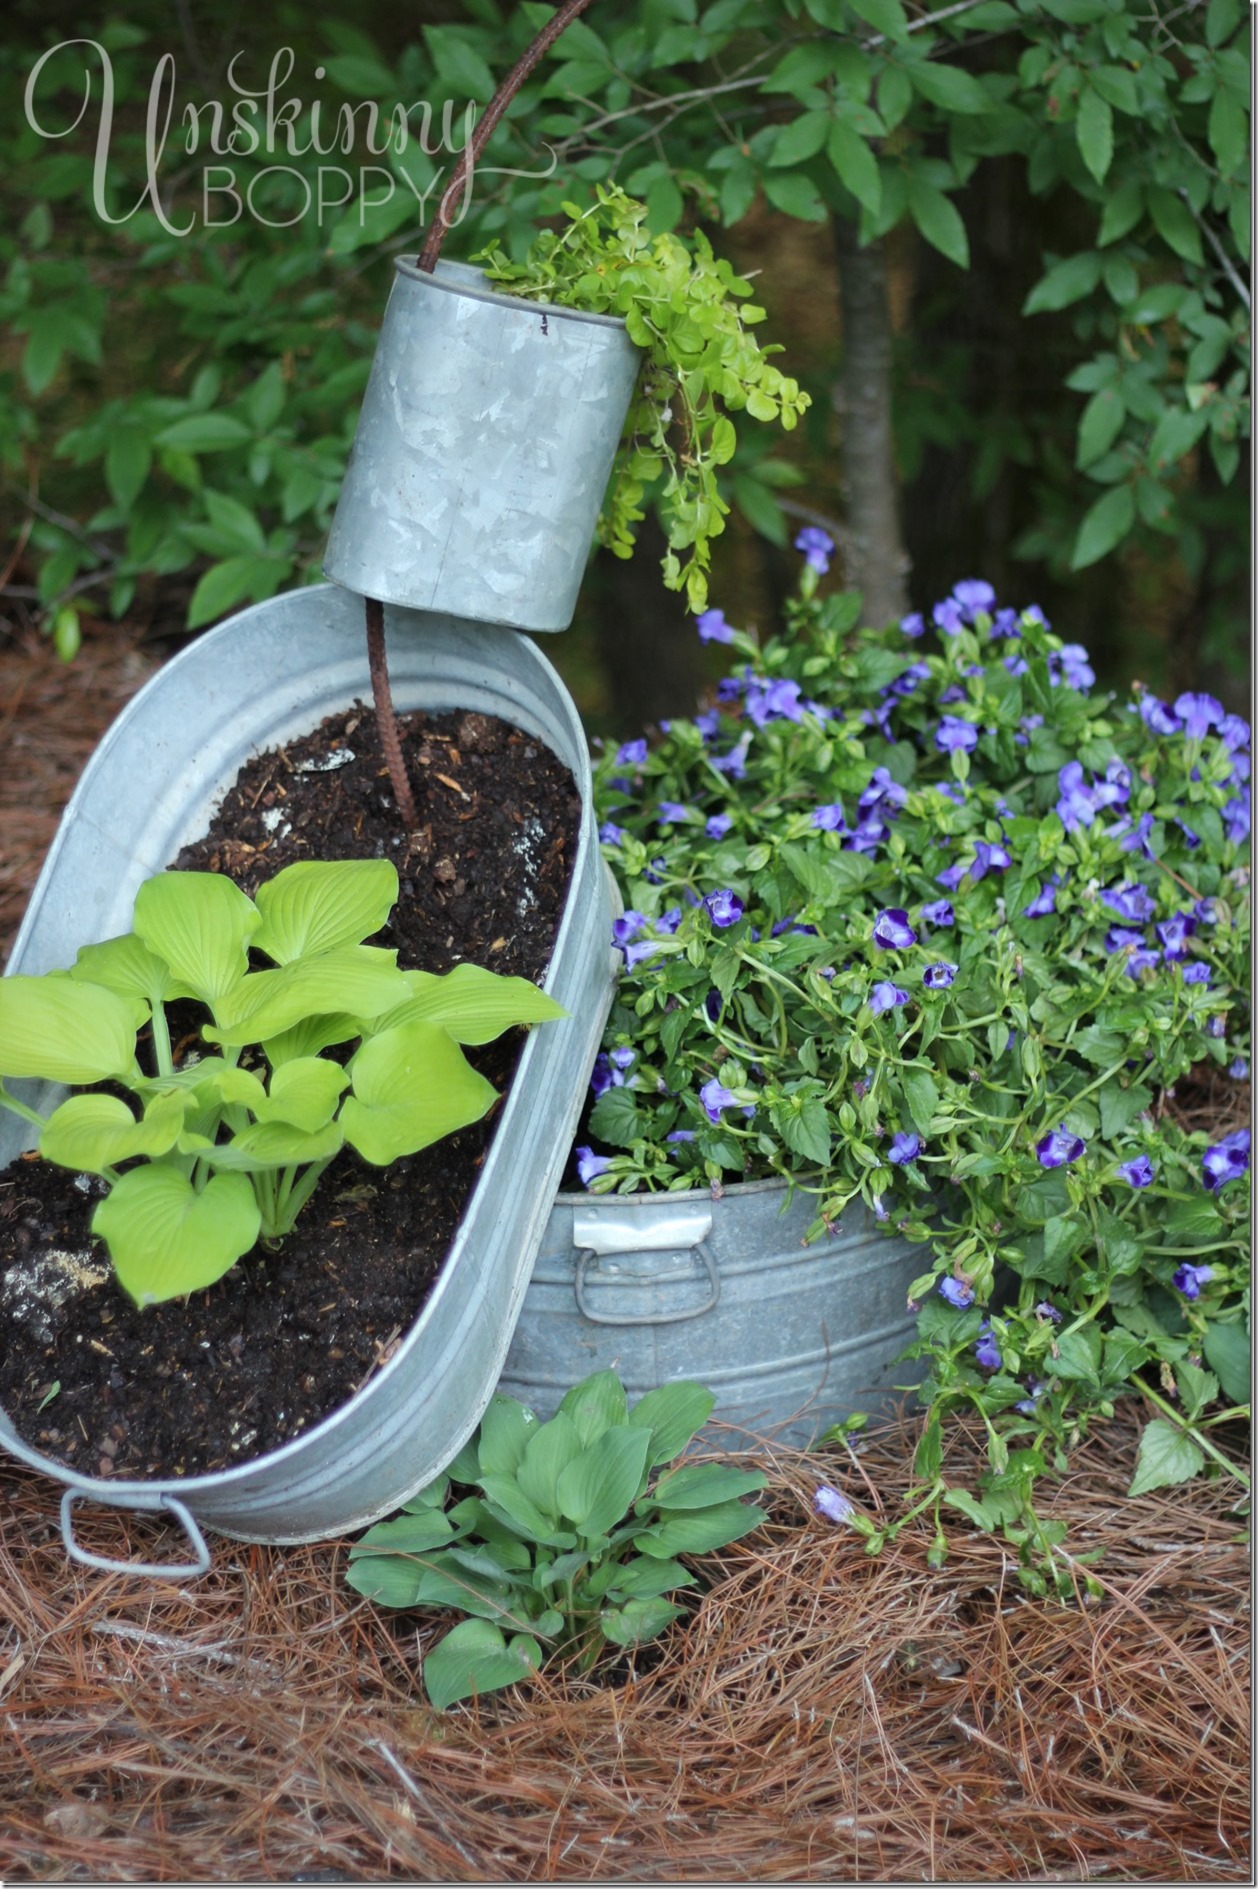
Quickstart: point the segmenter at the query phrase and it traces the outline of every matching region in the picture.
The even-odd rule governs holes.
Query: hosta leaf
[[[629,1600],[621,1606],[604,1609],[599,1616],[600,1629],[607,1640],[617,1645],[632,1645],[654,1638],[683,1613],[683,1608],[660,1597],[646,1597]]]
[[[395,1554],[420,1553],[444,1546],[454,1538],[454,1532],[448,1519],[440,1508],[428,1507],[417,1513],[413,1512],[376,1524],[350,1549],[350,1561],[390,1551]]]
[[[715,1406],[716,1398],[712,1392],[694,1382],[680,1381],[660,1386],[646,1393],[634,1406],[627,1420],[632,1426],[648,1428],[651,1434],[647,1461],[651,1468],[670,1462],[682,1451],[707,1420]]]
[[[343,1104],[339,1119],[346,1137],[369,1163],[384,1166],[480,1119],[498,1098],[493,1086],[469,1065],[459,1048],[441,1027],[415,1020],[365,1040],[348,1065],[354,1090]]]
[[[743,1502],[729,1502],[713,1507],[671,1517],[641,1534],[634,1544],[643,1553],[662,1560],[682,1553],[703,1553],[736,1540],[760,1524],[765,1519],[761,1510]]]
[[[554,1517],[548,1515],[524,1493],[515,1477],[505,1474],[486,1473],[481,1476],[481,1487],[487,1502],[516,1533],[536,1543],[566,1548],[574,1546],[575,1538],[571,1532],[557,1527]]]
[[[215,1005],[216,1025],[207,1025],[204,1032],[208,1039],[233,1047],[273,1039],[315,1013],[332,1015],[348,1011],[367,1019],[395,1006],[405,990],[403,975],[396,970],[395,952],[357,944],[293,962],[275,969],[248,974]]]
[[[273,1069],[295,1059],[316,1056],[323,1049],[359,1036],[372,1027],[370,1022],[340,1011],[306,1018],[262,1042],[262,1049]]]
[[[627,1425],[606,1430],[565,1467],[558,1479],[556,1494],[562,1514],[588,1539],[607,1534],[625,1516],[640,1490],[646,1468],[650,1432]]]
[[[692,1510],[712,1507],[766,1487],[766,1477],[759,1471],[742,1471],[712,1463],[682,1466],[660,1478],[653,1493],[660,1507],[667,1510]]]
[[[134,930],[145,945],[168,964],[176,979],[211,1006],[244,978],[249,940],[261,920],[256,906],[224,875],[197,872],[164,872],[149,879],[140,887],[135,903]]]
[[[389,860],[298,861],[258,888],[256,903],[263,919],[251,943],[281,965],[304,955],[314,955],[362,942],[385,924],[397,899],[398,879],[395,867]]]
[[[215,1145],[205,1150],[203,1157],[209,1165],[219,1170],[249,1172],[274,1170],[328,1159],[342,1148],[344,1135],[338,1122],[330,1122],[316,1131],[308,1132],[286,1121],[259,1122],[244,1130],[227,1143]]]
[[[559,1516],[557,1486],[561,1473],[582,1450],[581,1440],[575,1425],[566,1413],[558,1412],[554,1418],[534,1430],[527,1443],[516,1473],[521,1490],[542,1510],[553,1517]]]
[[[132,1157],[162,1155],[174,1146],[184,1123],[184,1100],[177,1094],[156,1097],[142,1120],[138,1120],[124,1101],[110,1095],[92,1094],[73,1096],[59,1106],[49,1118],[40,1136],[40,1154],[47,1160],[77,1172],[102,1174]]]
[[[254,1106],[254,1112],[260,1121],[283,1121],[309,1132],[321,1129],[331,1120],[340,1097],[349,1082],[348,1072],[339,1065],[320,1056],[294,1058],[273,1071],[266,1097]]]
[[[559,1409],[569,1416],[575,1424],[583,1446],[588,1445],[610,1427],[622,1424],[626,1421],[626,1401],[624,1389],[614,1371],[608,1370],[593,1374],[569,1389],[561,1401]]]
[[[251,1183],[243,1174],[215,1174],[200,1193],[172,1167],[151,1165],[125,1172],[93,1215],[92,1230],[107,1241],[119,1282],[140,1307],[191,1293],[215,1282],[256,1243],[261,1219]]]
[[[542,990],[525,978],[502,976],[471,964],[460,964],[444,976],[415,970],[404,973],[411,997],[398,1011],[383,1017],[377,1027],[388,1027],[398,1022],[420,1019],[441,1025],[456,1042],[473,1046],[489,1042],[513,1025],[530,1024],[565,1017],[566,1011]]]
[[[0,1077],[34,1077],[71,1084],[87,1084],[128,1074],[134,1062],[136,1033],[148,1016],[148,1008],[141,1000],[57,974],[44,977],[16,975],[0,978]]]
[[[135,933],[128,934],[81,948],[68,974],[73,978],[103,986],[121,995],[138,996],[153,1004],[177,995],[189,994],[178,982],[164,961],[148,949]]]
[[[648,1598],[678,1588],[697,1584],[697,1577],[676,1560],[661,1560],[640,1556],[622,1564],[617,1570],[608,1592],[618,1598]]]
[[[440,1711],[459,1700],[501,1689],[530,1675],[541,1664],[542,1652],[538,1641],[530,1635],[520,1634],[507,1641],[499,1628],[489,1622],[475,1619],[462,1622],[443,1638],[423,1662],[423,1682],[433,1705]]]
[[[483,1473],[514,1475],[519,1466],[529,1441],[540,1427],[535,1414],[516,1400],[497,1392],[492,1398],[482,1418],[476,1446],[477,1462],[460,1465],[461,1473],[452,1466],[450,1472],[455,1479],[477,1481]]]

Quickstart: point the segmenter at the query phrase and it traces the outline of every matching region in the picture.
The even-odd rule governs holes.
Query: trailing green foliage
[[[70,971],[0,979],[0,1076],[90,1087],[42,1116],[0,1084],[0,1103],[38,1126],[43,1158],[109,1183],[91,1226],[107,1243],[119,1282],[140,1306],[188,1294],[213,1283],[261,1238],[275,1241],[288,1232],[329,1162],[347,1142],[370,1164],[385,1166],[482,1117],[497,1095],[467,1061],[458,1045],[485,1042],[509,1026],[562,1016],[561,1008],[529,982],[462,965],[446,976],[397,970],[395,952],[362,943],[385,923],[398,895],[397,873],[390,861],[294,863],[258,889],[256,904],[223,875],[168,871],[145,882],[137,895],[132,933],[81,949]],[[166,1005],[191,999],[209,1013],[199,1032],[208,1052],[174,1062]],[[344,1064],[319,1052],[356,1044]],[[250,970],[251,951],[272,959],[272,969]],[[148,1029],[147,1068],[136,1037]]]
[[[699,231],[689,247],[672,234],[649,234],[646,205],[600,185],[591,209],[565,203],[566,228],[542,234],[522,262],[513,262],[499,245],[476,256],[492,279],[514,294],[625,319],[630,339],[646,353],[598,530],[601,540],[622,558],[631,555],[647,489],[659,485],[657,502],[669,545],[662,566],[667,587],[683,591],[695,612],[705,609],[711,540],[722,532],[730,509],[719,488],[719,470],[733,459],[738,439],[729,413],[745,411],[760,422],[777,420],[790,431],[811,402],[795,380],[782,374],[766,357],[782,350],[761,347],[748,328],[764,319],[764,310],[747,302],[752,284],[736,275]]]
[[[605,752],[595,770],[602,838],[626,908],[614,931],[627,961],[592,1087],[591,1144],[577,1150],[580,1176],[595,1192],[686,1189],[779,1175],[816,1197],[818,1235],[855,1200],[931,1256],[913,1289],[932,1417],[921,1470],[938,1502],[942,1416],[971,1408],[989,1425],[993,1482],[981,1514],[994,1526],[1011,1485],[1025,1492],[1087,1419],[1133,1388],[1166,1410],[1181,1442],[1141,1463],[1146,1488],[1219,1459],[1204,1434],[1248,1397],[1248,1130],[1214,1140],[1181,1124],[1166,1100],[1190,1070],[1216,1071],[1222,1085],[1249,1077],[1249,726],[1206,695],[1116,698],[1095,693],[1086,652],[1054,635],[1038,610],[999,609],[990,585],[967,580],[931,614],[882,629],[860,626],[858,597],[816,592],[827,544],[805,532],[809,563],[782,632],[759,639],[708,611],[698,630],[734,658],[711,710]]]
[[[408,1503],[400,1516],[371,1528],[351,1550],[347,1580],[359,1593],[388,1607],[451,1607],[471,1616],[441,1638],[424,1660],[422,1679],[436,1708],[514,1683],[542,1664],[544,1654],[574,1658],[587,1671],[607,1646],[631,1646],[656,1637],[685,1610],[666,1596],[697,1583],[697,1576],[676,1557],[697,1555],[737,1540],[759,1524],[761,1512],[742,1497],[765,1486],[765,1476],[708,1462],[666,1468],[692,1440],[715,1406],[713,1395],[695,1383],[673,1382],[650,1391],[629,1410],[623,1385],[609,1369],[590,1376],[565,1394],[554,1417],[543,1425],[530,1409],[504,1394],[495,1394],[475,1436],[441,1475]]]

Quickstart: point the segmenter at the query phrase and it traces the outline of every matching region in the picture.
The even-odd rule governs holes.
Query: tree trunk
[[[842,217],[832,219],[839,266],[842,364],[833,399],[841,427],[841,481],[849,538],[845,543],[845,580],[863,595],[865,620],[877,626],[900,618],[908,609],[907,579],[910,564],[901,533],[894,459],[891,392],[892,339],[888,304],[885,248],[880,241],[859,248],[854,226]]]

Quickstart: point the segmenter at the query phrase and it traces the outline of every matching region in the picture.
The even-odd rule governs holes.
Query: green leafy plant
[[[671,1383],[646,1393],[630,1410],[618,1376],[607,1369],[568,1390],[554,1418],[542,1424],[528,1407],[500,1393],[493,1398],[477,1433],[442,1475],[404,1506],[402,1515],[373,1527],[351,1551],[347,1580],[359,1593],[388,1607],[452,1607],[470,1616],[443,1637],[423,1661],[423,1683],[436,1708],[514,1683],[542,1664],[543,1649],[588,1671],[608,1644],[626,1647],[656,1638],[684,1609],[666,1596],[697,1584],[697,1576],[675,1557],[705,1552],[739,1539],[762,1520],[760,1510],[740,1498],[766,1485],[763,1474],[708,1462],[666,1467],[686,1448],[714,1408],[714,1395],[693,1382]]]
[[[0,1084],[0,1103],[37,1126],[43,1158],[110,1183],[91,1224],[107,1245],[120,1283],[140,1306],[180,1296],[212,1284],[258,1241],[282,1239],[335,1154],[347,1143],[371,1164],[385,1166],[482,1117],[498,1095],[467,1061],[459,1045],[485,1043],[508,1027],[563,1016],[560,1006],[530,983],[462,964],[445,976],[396,969],[396,952],[363,943],[385,923],[398,895],[397,870],[386,860],[294,863],[259,888],[255,903],[222,874],[167,872],[148,880],[137,893],[132,933],[81,949],[70,970],[0,979],[0,1076],[92,1087],[63,1101],[46,1117]],[[202,1052],[175,1062],[166,1006],[182,998],[203,1007]],[[354,1046],[343,1064],[320,1053],[333,1046]],[[272,960],[271,968],[250,969],[251,951]]]
[[[931,612],[882,628],[860,627],[859,597],[818,592],[829,543],[812,529],[799,537],[808,559],[783,632],[759,639],[706,612],[698,631],[734,659],[710,710],[604,752],[595,771],[602,837],[626,907],[614,930],[627,962],[594,1078],[589,1144],[577,1149],[580,1178],[595,1191],[690,1188],[778,1176],[815,1195],[818,1233],[854,1201],[933,1256],[914,1286],[930,1414],[919,1462],[931,1501],[943,1500],[941,1418],[951,1410],[976,1411],[990,1430],[992,1486],[978,1508],[962,1491],[954,1505],[1003,1525],[1089,1417],[1136,1389],[1152,1408],[1138,1486],[1156,1487],[1224,1459],[1208,1433],[1247,1399],[1249,1131],[1212,1135],[1177,1118],[1172,1091],[1193,1070],[1211,1073],[1221,1094],[1249,1074],[1249,726],[1207,695],[1113,697],[1096,691],[1085,650],[1054,635],[1038,609],[1001,609],[989,584],[966,580]]]
[[[792,429],[811,400],[767,358],[779,348],[762,348],[749,330],[766,312],[748,301],[753,286],[715,254],[701,230],[689,246],[674,234],[650,234],[647,207],[616,188],[599,186],[592,207],[564,203],[567,228],[543,232],[520,262],[495,244],[476,256],[493,280],[515,295],[621,317],[645,357],[600,523],[600,539],[622,558],[631,555],[647,489],[663,477],[658,502],[669,545],[662,567],[667,587],[685,591],[692,610],[706,606],[711,540],[721,532],[730,507],[720,493],[719,470],[732,459],[738,442],[731,411]]]

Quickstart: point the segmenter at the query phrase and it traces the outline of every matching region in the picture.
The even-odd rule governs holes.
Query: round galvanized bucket
[[[604,492],[642,356],[618,319],[538,304],[494,292],[480,269],[445,261],[430,275],[400,258],[323,564],[324,575],[362,596],[531,631],[560,631],[570,624]]]
[[[584,813],[568,897],[544,985],[569,1015],[529,1034],[479,1179],[435,1289],[391,1360],[343,1407],[278,1450],[217,1473],[152,1481],[93,1478],[74,1472],[25,1443],[0,1409],[0,1446],[66,1486],[61,1519],[68,1552],[81,1561],[104,1566],[74,1539],[72,1510],[84,1498],[122,1509],[166,1511],[180,1520],[192,1543],[193,1559],[162,1568],[121,1563],[129,1573],[193,1575],[209,1561],[197,1524],[246,1541],[297,1542],[338,1536],[389,1513],[441,1470],[472,1432],[492,1395],[564,1164],[613,991],[612,890],[597,845],[586,742],[574,705],[550,663],[528,639],[400,610],[387,614],[394,688],[399,708],[467,708],[506,719],[543,741],[573,771]],[[369,692],[360,601],[328,585],[288,594],[245,610],[188,646],[147,684],[108,731],[75,790],[19,930],[8,971],[41,972],[71,963],[79,946],[128,930],[137,887],[204,831],[214,804],[250,754],[299,735]],[[0,1115],[0,1167],[33,1138],[7,1110]],[[52,1099],[42,1085],[13,1084],[44,1110]]]
[[[873,1411],[898,1399],[916,1380],[920,1367],[894,1362],[916,1331],[907,1307],[908,1284],[924,1270],[922,1250],[881,1232],[862,1206],[850,1206],[836,1223],[833,1238],[803,1243],[816,1211],[812,1197],[798,1192],[789,1202],[784,1182],[731,1185],[718,1199],[703,1191],[628,1197],[559,1194],[547,1224],[499,1387],[547,1417],[570,1384],[596,1370],[615,1367],[632,1398],[675,1379],[698,1379],[717,1395],[714,1417],[749,1434],[805,1445],[824,1427],[859,1409]]]

